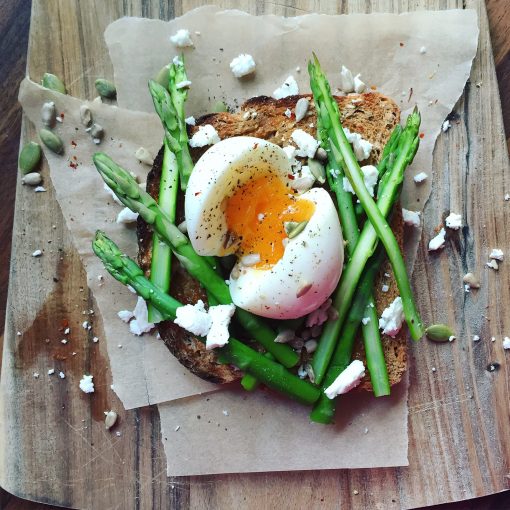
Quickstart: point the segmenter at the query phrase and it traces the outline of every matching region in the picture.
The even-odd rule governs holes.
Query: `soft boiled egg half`
[[[230,275],[230,290],[234,305],[261,316],[279,319],[297,318],[316,310],[333,292],[339,280],[343,264],[343,240],[338,215],[330,195],[323,188],[313,188],[301,194],[292,188],[293,174],[288,156],[279,146],[258,138],[242,136],[225,139],[208,149],[196,164],[188,184],[185,199],[185,216],[189,238],[195,250],[202,256],[224,256],[234,254],[239,258]]]

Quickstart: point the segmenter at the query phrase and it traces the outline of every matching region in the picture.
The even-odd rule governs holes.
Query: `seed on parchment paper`
[[[106,430],[110,430],[115,424],[117,420],[118,416],[118,415],[115,411],[111,410],[107,412],[105,412],[105,426]]]

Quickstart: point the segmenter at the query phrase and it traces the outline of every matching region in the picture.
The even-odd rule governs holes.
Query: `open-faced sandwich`
[[[126,206],[138,214],[139,265],[122,254],[113,243],[98,231],[92,247],[114,277],[135,289],[147,302],[150,322],[157,323],[158,333],[175,357],[197,376],[220,384],[240,380],[245,390],[253,390],[259,383],[313,406],[312,420],[329,424],[334,418],[335,398],[359,385],[378,396],[389,395],[390,386],[399,382],[406,368],[406,335],[401,327],[405,319],[413,339],[419,339],[424,331],[414,302],[402,254],[403,221],[397,204],[405,169],[412,161],[419,144],[420,114],[415,110],[400,127],[400,111],[393,100],[375,91],[334,96],[315,56],[309,65],[311,95],[289,95],[278,99],[262,96],[247,100],[237,112],[220,111],[195,119],[184,116],[188,82],[183,61],[177,58],[148,86],[165,130],[165,141],[148,177],[146,191],[141,189],[133,178],[106,155],[98,152],[93,161],[106,183]]]

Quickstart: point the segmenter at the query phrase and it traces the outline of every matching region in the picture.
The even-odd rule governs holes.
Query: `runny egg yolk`
[[[284,222],[301,222],[310,220],[315,210],[315,203],[305,199],[299,199],[294,191],[285,185],[279,177],[272,173],[267,173],[259,177],[254,178],[237,188],[233,195],[226,200],[226,219],[229,232],[233,234],[239,243],[237,254],[241,257],[250,254],[256,254],[260,255],[260,261],[253,267],[260,268],[269,268],[278,262],[284,254],[284,241],[287,237],[284,227]]]

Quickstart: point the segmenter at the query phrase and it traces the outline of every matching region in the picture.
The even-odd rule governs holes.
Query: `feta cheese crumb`
[[[82,324],[82,328],[86,330],[88,330],[90,325],[89,326],[89,322],[88,321],[84,321]]]
[[[194,116],[190,116],[186,118],[185,119],[185,123],[188,125],[195,126],[196,122],[196,120]]]
[[[354,79],[351,71],[346,67],[342,65],[340,76],[340,87],[342,91],[347,94],[354,91]]]
[[[387,284],[383,284],[381,288],[381,291],[385,293],[389,291],[389,286]]]
[[[320,142],[312,136],[306,132],[301,129],[297,129],[292,132],[291,137],[294,142],[295,142],[299,149],[296,151],[296,155],[302,157],[308,157],[313,158],[319,146]]]
[[[428,177],[428,173],[427,175],[425,172],[421,172],[419,173],[413,177],[414,182],[417,183],[421,183],[425,181]]]
[[[446,232],[444,228],[441,228],[440,232],[433,238],[429,241],[429,243],[428,247],[429,251],[435,251],[440,249],[444,247],[445,243],[445,238]]]
[[[289,118],[291,118],[292,114],[292,112],[288,107],[284,113],[285,116]]]
[[[180,429],[180,425],[178,425],[174,428],[174,432],[175,430],[176,432]]]
[[[425,54],[427,50],[425,46],[422,46],[419,51],[420,53],[421,54]]]
[[[403,218],[404,223],[410,226],[419,227],[420,225],[420,215],[421,215],[420,211],[413,211],[402,208],[402,212]]]
[[[404,318],[404,312],[401,297],[399,296],[384,310],[379,320],[379,328],[382,329],[383,334],[393,337],[395,337],[401,329]]]
[[[498,264],[496,260],[493,259],[486,263],[486,266],[493,269],[497,271],[499,268]]]
[[[128,310],[122,310],[117,313],[117,314],[120,319],[124,322],[128,323],[133,317],[134,316],[132,312]]]
[[[116,223],[120,223],[129,224],[137,221],[139,214],[130,210],[129,208],[125,207],[118,214],[116,219]]]
[[[365,374],[365,368],[363,364],[360,360],[353,360],[340,374],[328,388],[326,388],[324,392],[329,399],[334,399],[337,395],[346,393],[355,387],[358,386]]]
[[[366,317],[362,318],[362,321],[363,325],[367,325],[371,320],[371,318],[369,317]]]
[[[449,120],[445,120],[442,125],[442,131],[445,132],[451,127],[451,124]]]
[[[305,165],[300,168],[297,173],[294,174],[294,179],[292,182],[291,187],[296,190],[301,192],[308,191],[313,185],[315,181],[315,177],[310,170],[309,166]]]
[[[205,337],[208,333],[211,327],[211,323],[212,321],[206,310],[202,300],[198,300],[194,305],[187,304],[177,308],[174,323],[194,334],[200,336]]]
[[[480,339],[479,335],[474,335],[473,337],[473,341],[476,342],[480,340]]]
[[[99,339],[98,337],[94,336],[93,339],[93,343],[98,343]]]
[[[230,62],[230,67],[233,74],[236,78],[240,78],[247,75],[252,74],[255,70],[256,64],[252,56],[248,54],[241,54]]]
[[[223,410],[222,412],[224,416],[229,416],[229,414],[228,410]]]
[[[436,368],[434,367],[433,366],[431,370],[433,371],[431,372],[436,372]]]
[[[138,297],[137,303],[133,312],[134,319],[129,323],[130,331],[133,335],[139,336],[150,331],[154,328],[154,324],[149,322],[148,321],[148,314],[147,305],[145,301],[142,297]]]
[[[470,291],[470,285],[468,284],[464,284],[464,289],[465,293],[469,293]]]
[[[219,136],[215,128],[212,125],[208,124],[207,125],[199,126],[199,130],[195,133],[189,141],[189,145],[194,148],[199,147],[203,147],[207,145],[212,145],[219,142],[220,140]]]
[[[370,155],[372,148],[372,144],[368,141],[362,138],[360,134],[352,132],[347,128],[343,128],[345,134],[348,141],[352,144],[355,155],[358,161],[362,161],[367,159]]]
[[[184,80],[179,82],[175,84],[176,89],[189,88],[192,84],[193,83],[189,80]]]
[[[209,315],[211,318],[211,325],[206,340],[206,349],[209,350],[227,345],[229,338],[229,332],[228,327],[236,308],[234,304],[229,304],[227,305],[217,305],[209,308]]]
[[[189,30],[185,29],[179,29],[174,35],[170,37],[171,42],[176,46],[180,48],[188,47],[193,46],[193,42],[190,36]]]
[[[501,249],[493,248],[489,256],[490,259],[498,260],[499,261],[503,261],[504,257],[504,254],[502,250]]]
[[[361,167],[361,170],[363,174],[365,186],[372,197],[374,196],[374,189],[377,183],[379,175],[377,168],[371,165],[366,165]],[[355,195],[355,193],[347,177],[343,177],[343,187],[344,191],[349,192]]]
[[[508,193],[504,195],[504,200],[506,201],[510,201],[510,193],[509,195]]]
[[[502,342],[503,348],[503,349],[508,350],[510,349],[510,338],[508,337],[504,337],[503,344]]]
[[[453,335],[451,335],[448,339],[449,342],[452,342],[457,338]]]
[[[318,345],[318,344],[317,340],[313,339],[310,339],[304,343],[304,346],[308,354],[314,353],[316,349]]]
[[[67,339],[63,339],[62,338],[61,343],[65,345],[66,343],[67,345],[68,341]]]
[[[32,253],[32,257],[40,257],[42,255],[42,251],[39,249],[37,250],[36,250]]]
[[[359,74],[354,77],[353,83],[354,81],[354,92],[355,92],[359,94],[363,93],[366,89],[366,84],[362,81],[360,77],[361,75]]]
[[[58,375],[59,375],[59,378],[64,379],[65,379],[65,375],[61,370]]]
[[[254,254],[249,254],[242,257],[240,260],[241,265],[248,267],[250,267],[260,262],[261,258],[259,253],[252,253]]]
[[[67,335],[70,333],[70,328],[68,327],[64,330],[64,334]]]
[[[79,383],[79,388],[85,393],[92,393],[94,392],[94,388],[93,377],[92,375],[83,375],[83,376]]]
[[[38,372],[34,372],[33,375],[34,378],[37,379],[41,376],[40,375]]]
[[[456,230],[457,230],[462,227],[462,216],[459,214],[455,214],[457,213],[450,212],[449,216],[445,219],[446,226],[451,229]]]
[[[495,342],[496,340],[496,339],[493,335],[491,338],[491,342]]]
[[[55,369],[49,369],[47,373],[49,375],[53,375],[55,373]]]
[[[38,186],[34,188],[34,192],[46,192],[46,189],[42,186]]]
[[[281,99],[293,95],[299,94],[299,89],[296,81],[292,75],[290,75],[279,88],[275,89],[272,96],[276,99]]]

